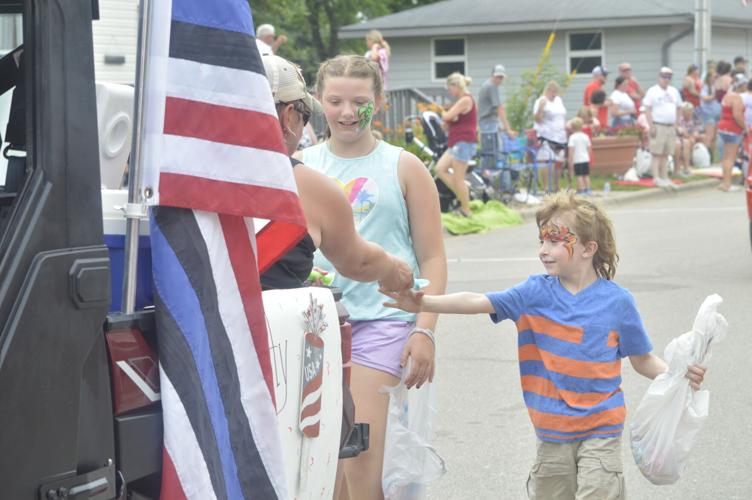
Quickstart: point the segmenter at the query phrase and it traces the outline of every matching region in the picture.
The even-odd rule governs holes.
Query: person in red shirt
[[[635,104],[635,109],[639,109],[641,105],[641,99],[644,97],[645,93],[643,89],[634,76],[632,72],[631,63],[625,62],[620,64],[618,68],[619,72],[619,75],[625,77],[628,82],[626,93],[631,97]]]
[[[590,106],[592,93],[596,90],[601,90],[606,80],[608,73],[604,66],[596,66],[592,71],[592,79],[585,88],[583,98],[583,103]]]

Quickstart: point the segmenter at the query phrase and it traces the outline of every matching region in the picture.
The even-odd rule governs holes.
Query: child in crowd
[[[583,123],[582,130],[591,140],[599,135],[601,125],[598,119],[596,118],[594,110],[589,106],[581,106],[578,111],[576,117],[580,119]],[[567,124],[567,129],[568,133],[572,133],[572,119]]]
[[[607,99],[605,91],[598,89],[591,94],[591,107],[597,118],[604,132],[608,127],[608,120],[609,108],[612,104],[611,100]]]
[[[665,362],[651,353],[652,347],[631,293],[612,281],[618,259],[611,222],[603,211],[589,200],[565,192],[549,197],[536,215],[540,241],[539,257],[547,273],[531,276],[524,282],[504,291],[484,294],[465,292],[436,296],[410,290],[400,293],[383,292],[393,300],[385,305],[415,312],[470,314],[489,313],[493,322],[511,319],[517,324],[520,373],[524,399],[537,436],[537,458],[530,474],[527,487],[530,499],[551,500],[593,499],[604,500],[625,498],[621,445],[625,416],[624,396],[621,390],[621,358],[628,357],[637,373],[652,379],[669,369]],[[686,375],[694,389],[699,388],[706,372],[703,366],[696,364],[689,367]]]
[[[699,117],[695,112],[695,106],[690,102],[684,102],[681,107],[681,111],[678,117],[677,124],[677,141],[674,154],[675,164],[675,172],[682,177],[689,177],[691,173],[690,169],[692,165],[693,150],[696,144],[702,144],[704,138],[703,131],[703,125]]]
[[[429,293],[443,294],[446,281],[446,265],[437,189],[429,172],[415,155],[378,139],[372,132],[372,119],[384,102],[381,73],[376,63],[360,56],[342,55],[324,62],[319,69],[316,86],[330,134],[327,140],[298,152],[298,157],[308,166],[338,180],[351,204],[356,228],[360,235],[410,264],[415,274],[430,280]],[[384,386],[397,386],[402,376],[402,367],[410,358],[411,369],[404,379],[408,387],[419,387],[433,379],[434,359],[433,331],[438,316],[431,313],[414,314],[382,307],[382,298],[375,283],[362,283],[346,279],[338,275],[332,284],[341,289],[352,327],[352,369],[350,386],[356,407],[355,420],[370,424],[370,450],[342,462],[347,490],[334,496],[339,500],[347,497],[365,500],[383,499],[381,484],[388,395],[378,392]],[[314,262],[319,268],[329,271],[335,268],[318,252]]]
[[[570,175],[576,176],[577,182],[577,194],[588,196],[592,194],[589,175],[590,163],[590,159],[592,155],[592,144],[589,137],[582,131],[583,127],[583,121],[578,116],[570,121],[572,132],[568,139],[568,164]]]

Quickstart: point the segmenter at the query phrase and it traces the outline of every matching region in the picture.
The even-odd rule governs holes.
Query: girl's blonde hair
[[[381,97],[383,93],[383,82],[380,69],[377,63],[362,56],[354,55],[339,55],[322,63],[317,73],[316,82],[316,90],[319,96],[322,96],[325,83],[327,77],[344,77],[368,79],[372,80],[374,93],[377,99]]]
[[[466,76],[459,72],[454,72],[447,77],[446,82],[447,87],[451,86],[455,86],[459,88],[464,92],[466,92],[468,87],[472,81],[472,77]]]
[[[383,37],[380,31],[374,29],[368,32],[365,37],[368,45],[368,51],[374,43],[379,43],[387,52],[387,54],[391,55],[391,50],[389,45]]]
[[[619,258],[616,249],[612,223],[602,209],[590,201],[585,199],[576,197],[571,193],[558,193],[546,199],[543,205],[536,213],[536,222],[539,229],[547,224],[556,216],[570,215],[574,217],[573,232],[577,235],[578,241],[584,245],[591,241],[596,242],[598,247],[593,259],[593,266],[598,276],[607,280],[613,279]]]

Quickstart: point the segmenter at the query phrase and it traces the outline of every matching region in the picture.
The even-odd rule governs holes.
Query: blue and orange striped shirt
[[[562,286],[556,276],[536,275],[507,290],[487,294],[496,312],[490,316],[495,323],[509,318],[517,323],[520,375],[524,399],[537,435],[541,440],[555,442],[579,441],[599,437],[618,437],[622,433],[625,417],[625,403],[621,388],[621,357],[650,353],[652,347],[631,294],[613,282],[599,278],[588,287],[573,295]]]

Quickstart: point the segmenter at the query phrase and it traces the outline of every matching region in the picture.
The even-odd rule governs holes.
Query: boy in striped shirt
[[[469,314],[489,313],[494,323],[511,318],[517,325],[520,373],[524,399],[538,438],[537,457],[528,480],[528,494],[531,499],[559,500],[588,499],[624,499],[625,493],[621,456],[621,438],[625,416],[624,396],[621,390],[621,358],[628,357],[636,372],[651,379],[668,370],[665,362],[651,353],[652,347],[631,294],[612,281],[618,259],[611,222],[600,208],[587,200],[568,194],[559,194],[549,198],[536,214],[541,244],[539,254],[547,274],[531,276],[524,282],[504,291],[481,294],[467,292],[430,296],[420,292],[384,293],[395,301],[384,304],[413,312]],[[705,367],[693,364],[686,374],[693,388],[698,389],[704,377]]]

